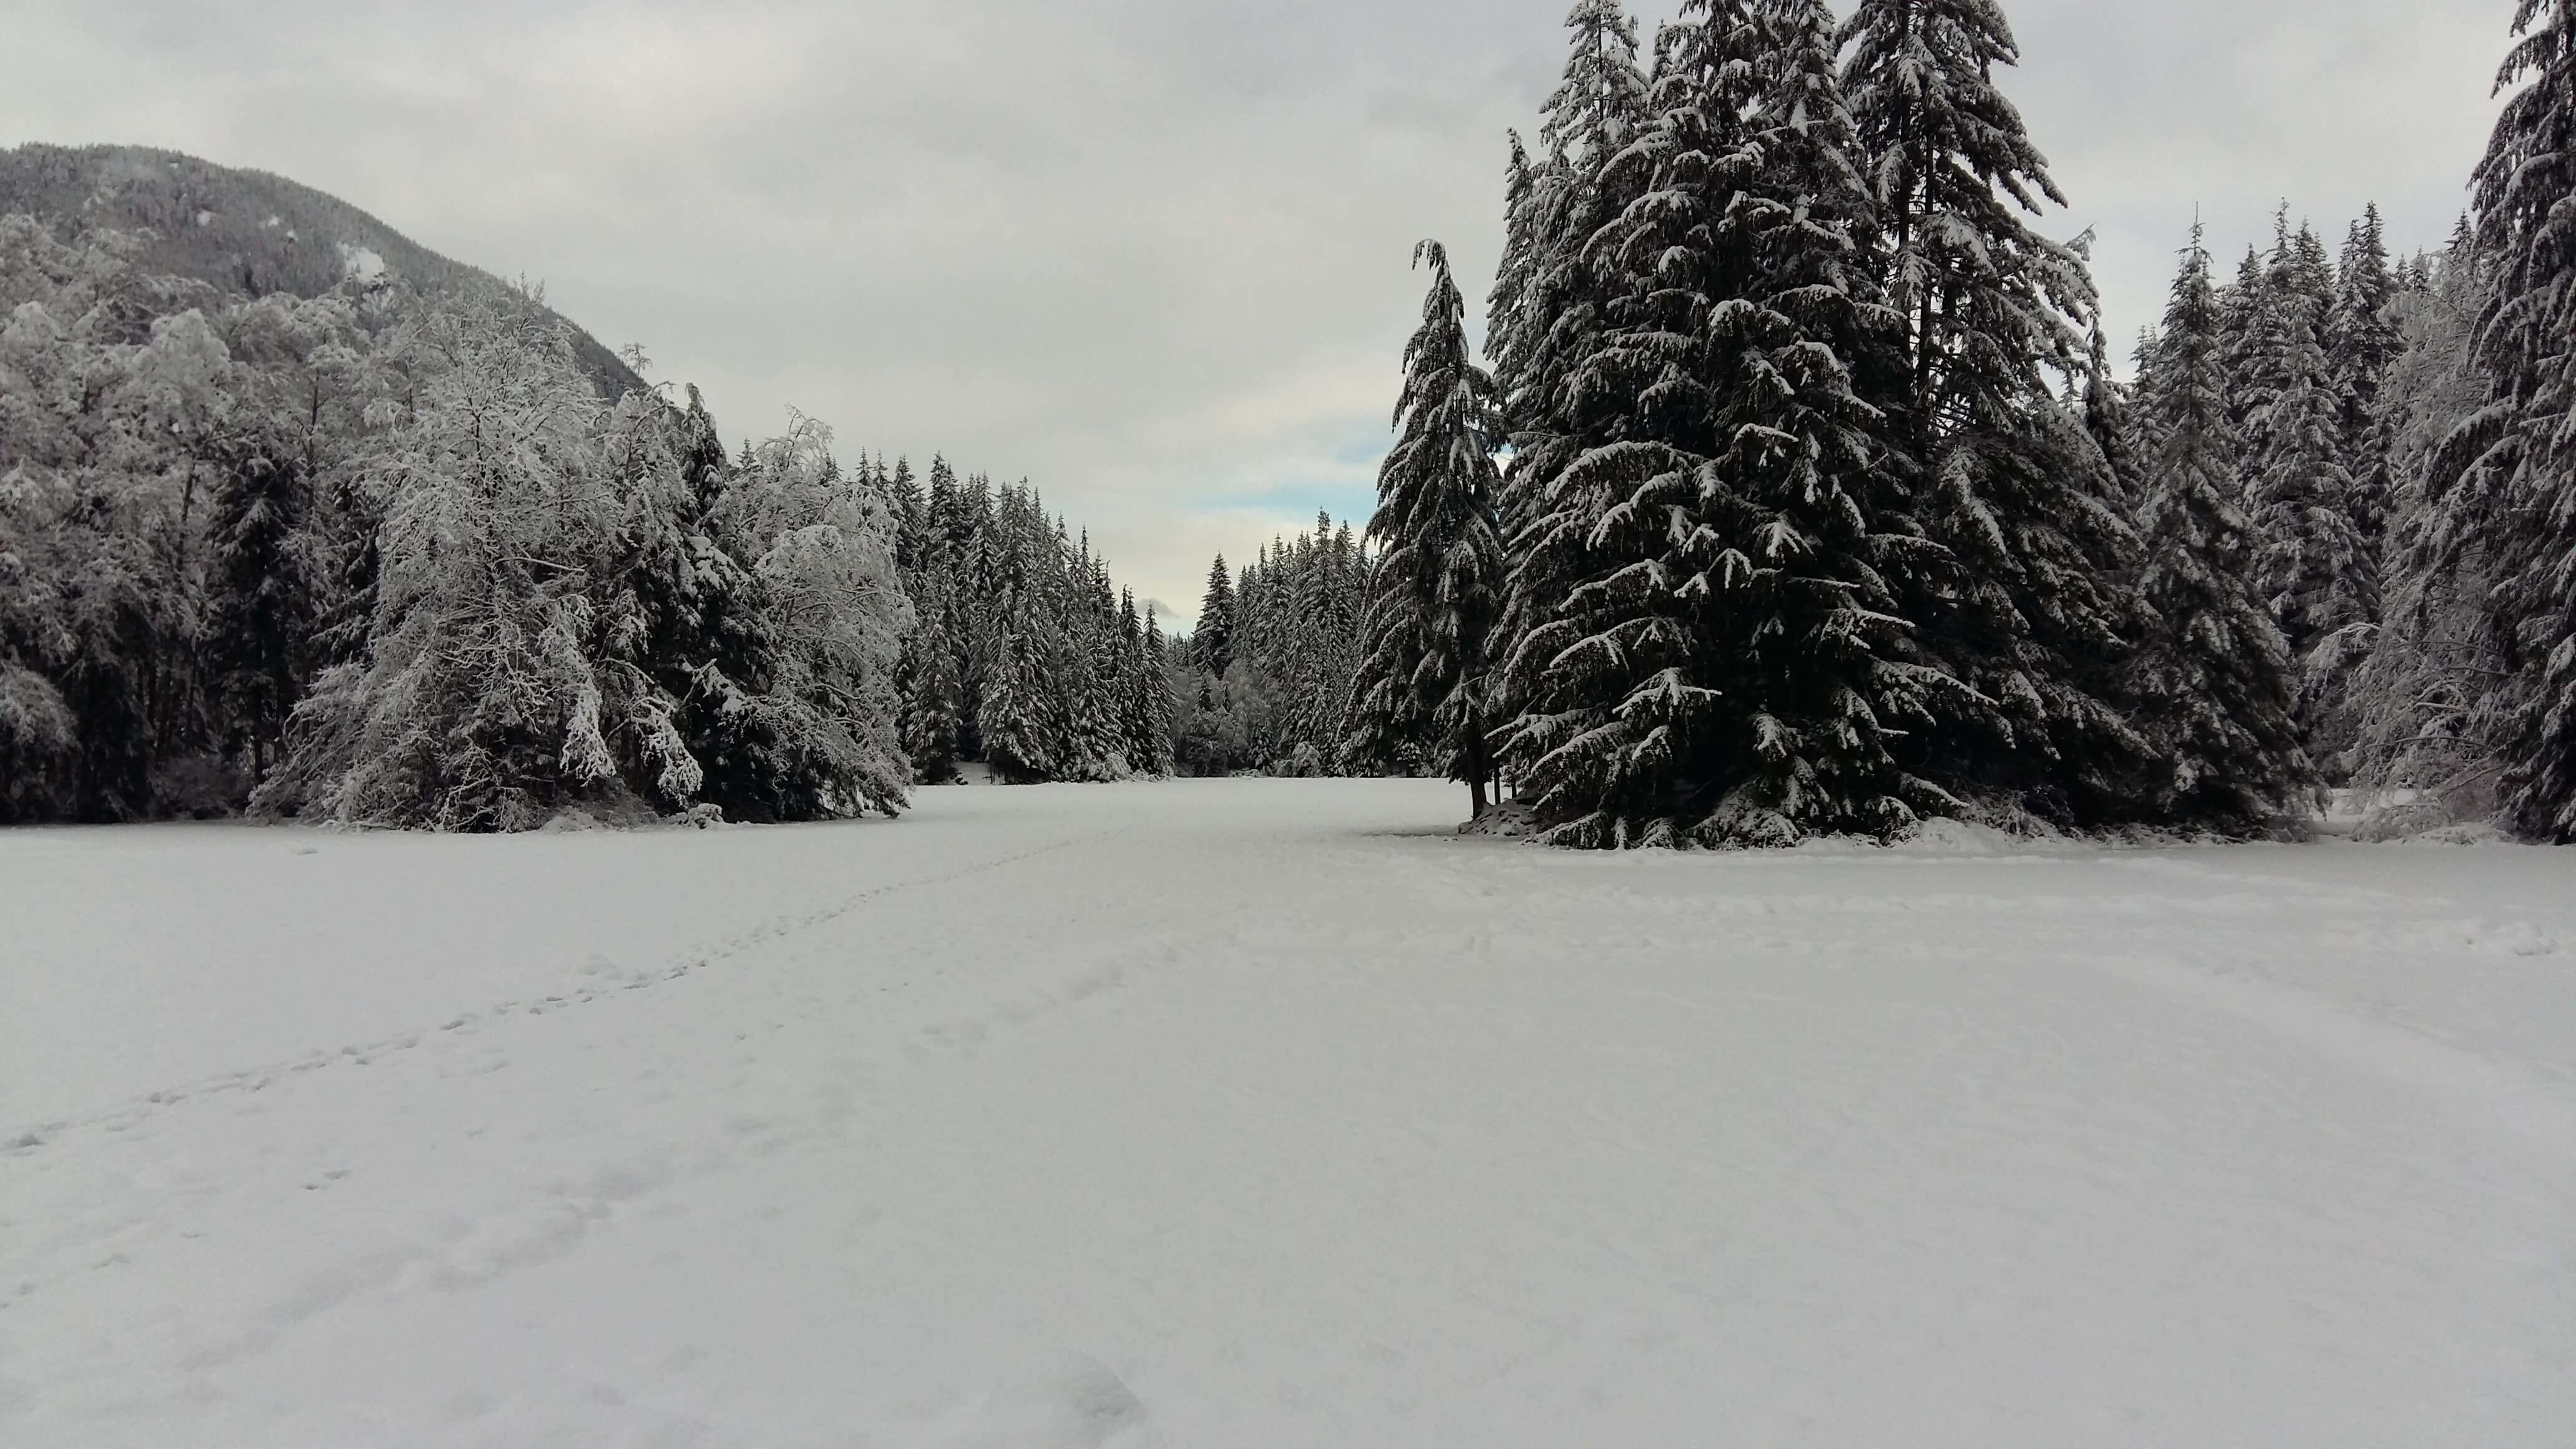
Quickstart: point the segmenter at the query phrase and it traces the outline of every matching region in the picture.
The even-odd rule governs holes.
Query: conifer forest
[[[1170,773],[1446,773],[1572,846],[1793,843],[1814,834],[1896,835],[1933,816],[2032,830],[2283,835],[2335,788],[2383,801],[2383,827],[2490,816],[2535,842],[2576,839],[2576,459],[2563,440],[2569,257],[2555,205],[2576,77],[2556,5],[2522,4],[2504,114],[2446,248],[2392,256],[2376,209],[2325,236],[2284,203],[2272,239],[2232,263],[2182,234],[2169,308],[2139,339],[2106,338],[2082,238],[2039,229],[2059,190],[2004,92],[2013,32],[1990,0],[1868,0],[1840,20],[1819,0],[1694,0],[1647,46],[1617,0],[1574,4],[1562,81],[1503,167],[1504,248],[1478,353],[1446,251],[1425,241],[1426,312],[1407,349],[1376,519],[1260,543],[1238,571],[1216,558],[1192,635],[1175,642],[1033,487],[837,450],[819,419],[764,441],[726,441],[700,396],[584,368],[573,330],[518,288],[414,290],[395,272],[258,297],[148,270],[137,237],[13,216],[0,231],[0,818],[99,821],[235,810],[448,830],[528,829],[565,809],[790,820],[899,810],[911,789],[980,765],[1006,781],[1104,781]]]
[[[901,810],[910,790],[978,769],[1011,783],[1251,773],[1445,775],[1566,846],[1781,845],[1824,834],[1890,838],[1940,816],[2018,831],[2288,836],[2338,789],[2375,804],[2374,830],[2491,818],[2528,840],[2576,841],[2576,447],[2565,437],[2575,260],[2562,210],[2576,90],[2564,4],[2523,0],[2501,82],[2510,98],[2448,244],[2394,256],[2376,209],[2322,233],[2285,200],[2272,239],[2231,261],[2178,223],[2170,304],[2140,337],[2106,336],[2083,238],[2043,230],[2060,191],[2003,87],[2017,46],[1992,0],[1690,0],[1648,43],[1617,0],[1581,0],[1569,16],[1563,79],[1501,169],[1505,245],[1477,345],[1447,252],[1429,241],[1375,513],[1214,561],[1193,631],[1175,639],[1033,486],[842,448],[819,419],[760,442],[727,439],[696,389],[647,384],[517,287],[439,286],[378,269],[302,296],[155,272],[144,235],[10,216],[0,235],[0,819],[101,821],[238,812],[446,830],[525,830],[566,811],[787,821]]]

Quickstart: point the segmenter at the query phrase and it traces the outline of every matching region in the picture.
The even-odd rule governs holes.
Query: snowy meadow
[[[1947,828],[1909,846],[1604,857],[1453,835],[1458,787],[1421,781],[1245,781],[924,791],[901,822],[470,839],[213,825],[0,833],[0,1443],[35,1446],[682,1445],[2559,1445],[2576,1417],[2576,856],[2511,846],[2035,847]]]

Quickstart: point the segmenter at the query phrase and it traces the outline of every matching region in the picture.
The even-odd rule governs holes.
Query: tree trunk
[[[1480,820],[1488,811],[1487,779],[1490,772],[1481,720],[1470,720],[1465,756],[1465,771],[1473,805],[1471,820]]]

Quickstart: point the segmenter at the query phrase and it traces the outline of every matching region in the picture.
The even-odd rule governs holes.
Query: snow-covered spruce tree
[[[1589,846],[1679,843],[1691,806],[1671,725],[1648,717],[1648,688],[1712,714],[1720,704],[1706,678],[1720,671],[1708,590],[1684,591],[1700,569],[1676,575],[1663,559],[1674,538],[1714,545],[1719,535],[1692,520],[1735,501],[1700,486],[1699,469],[1719,448],[1706,335],[1712,310],[1742,285],[1746,259],[1719,251],[1717,226],[1731,184],[1720,168],[1742,165],[1753,46],[1749,16],[1732,1],[1691,6],[1658,37],[1656,74],[1635,142],[1601,158],[1589,196],[1634,196],[1590,242],[1581,264],[1590,297],[1547,299],[1540,324],[1584,354],[1545,395],[1585,401],[1580,427],[1527,428],[1517,417],[1505,509],[1511,555],[1501,687],[1511,713],[1498,741],[1502,759],[1554,843]]]
[[[1919,545],[1883,470],[1886,419],[1853,392],[1853,375],[1893,348],[1898,329],[1859,242],[1873,205],[1860,178],[1834,60],[1832,18],[1821,3],[1694,0],[1660,42],[1653,125],[1629,155],[1651,172],[1606,247],[1633,279],[1612,314],[1618,325],[1587,373],[1633,381],[1638,404],[1627,436],[1587,451],[1568,471],[1531,534],[1518,576],[1569,578],[1562,602],[1515,644],[1509,668],[1526,707],[1504,737],[1508,755],[1554,840],[1566,844],[1788,843],[1812,831],[1893,832],[1948,797],[1905,772],[1890,751],[1897,729],[1924,720],[1946,681],[1912,660],[1887,579]]]
[[[2249,244],[2233,282],[2215,289],[2217,314],[2216,348],[2229,431],[2229,446],[2238,463],[2235,485],[2241,498],[2250,498],[2250,484],[2245,476],[2245,428],[2255,399],[2260,369],[2260,352],[2265,316],[2274,303],[2273,284],[2275,274],[2258,248]],[[2286,224],[2286,206],[2276,218],[2276,233]]]
[[[2026,809],[2060,824],[2103,825],[2129,816],[2151,753],[2120,708],[2127,655],[2143,624],[2121,578],[2132,568],[2137,544],[2115,499],[2109,463],[2059,385],[2099,373],[2088,334],[2098,306],[2082,247],[2042,238],[2029,225],[2044,203],[2065,204],[2014,107],[1994,85],[1995,71],[2018,62],[2017,44],[1994,0],[1863,0],[1842,27],[1843,79],[1876,212],[1872,260],[1905,329],[1896,373],[1856,377],[1861,394],[1888,415],[1896,445],[1882,465],[1906,476],[1928,536],[1943,552],[1916,554],[1898,585],[1927,652],[1977,692],[1978,702],[1910,735],[1900,752],[1911,766],[1988,810],[2010,815]]]
[[[1171,685],[1172,649],[1161,629],[1156,608],[1149,603],[1145,616],[1143,641],[1135,686],[1139,699],[1136,709],[1141,736],[1135,756],[1139,769],[1159,777],[1171,775],[1176,769],[1176,702]]]
[[[2520,0],[2515,13],[2516,41],[2499,75],[2498,90],[2513,88],[2474,178],[2475,232],[2491,289],[2476,337],[2476,356],[2492,381],[2492,396],[2447,450],[2476,459],[2465,465],[2462,504],[2476,510],[2493,552],[2499,652],[2517,678],[2485,701],[2506,754],[2500,785],[2503,821],[2530,839],[2576,843],[2576,425],[2576,199],[2576,0]]]
[[[1465,332],[1464,304],[1440,244],[1427,240],[1416,248],[1415,263],[1432,271],[1422,322],[1406,347],[1403,384],[1394,416],[1399,439],[1380,467],[1378,508],[1368,531],[1379,548],[1362,629],[1364,651],[1353,698],[1348,751],[1358,758],[1390,759],[1409,748],[1426,751],[1431,764],[1470,789],[1473,815],[1485,814],[1493,765],[1489,748],[1489,637],[1498,614],[1506,562],[1496,516],[1498,417],[1492,379],[1476,364]]]
[[[2154,797],[2158,815],[2173,824],[2239,834],[2262,832],[2287,810],[2312,777],[2290,710],[2288,648],[2258,593],[2254,570],[2258,543],[2238,495],[2220,346],[2218,302],[2196,228],[2153,347],[2142,361],[2139,418],[2145,501],[2142,523],[2146,553],[2139,586],[2157,621],[2135,665],[2141,727],[2155,743],[2168,771]]]
[[[1236,624],[1235,584],[1223,556],[1219,554],[1213,561],[1203,598],[1198,622],[1192,636],[1193,647],[1203,667],[1211,674],[1223,679],[1234,659]]]
[[[2313,753],[2338,754],[2348,741],[2349,726],[2340,702],[2337,641],[2345,630],[2374,621],[2379,607],[2378,563],[2355,519],[2344,402],[2323,344],[2331,306],[2330,269],[2312,231],[2290,236],[2284,224],[2268,264],[2265,305],[2254,315],[2243,422],[2244,471],[2258,549],[2255,565],[2261,590],[2294,660],[2299,723]]]
[[[1126,765],[1132,774],[1158,778],[1170,775],[1174,768],[1172,706],[1165,641],[1151,607],[1140,621],[1131,592],[1121,590],[1119,624],[1119,720]]]
[[[1610,305],[1628,286],[1623,264],[1600,246],[1605,229],[1620,218],[1649,177],[1647,168],[1620,160],[1646,130],[1649,114],[1646,78],[1639,64],[1636,24],[1616,0],[1577,0],[1567,16],[1568,52],[1560,83],[1544,105],[1537,160],[1530,164],[1517,205],[1507,194],[1506,265],[1490,298],[1486,346],[1513,455],[1498,487],[1497,508],[1507,546],[1558,507],[1551,496],[1575,458],[1620,434],[1634,397],[1604,383],[1616,378],[1591,366],[1603,346]],[[1499,632],[1506,641],[1519,638],[1562,591],[1534,576],[1527,590],[1507,590]]]
[[[1092,551],[1086,531],[1078,540],[1069,577],[1066,638],[1069,652],[1066,670],[1084,780],[1113,781],[1127,778],[1133,773],[1124,721],[1127,696],[1127,657],[1116,607],[1116,593],[1103,560]]]
[[[317,621],[319,604],[302,542],[311,510],[311,486],[298,453],[261,426],[228,438],[210,500],[208,659],[227,725],[227,750],[248,757],[254,781],[265,774],[282,740],[289,715],[302,696],[308,639]]]
[[[992,513],[989,554],[996,587],[984,597],[990,604],[978,721],[982,758],[1007,780],[1026,783],[1056,778],[1065,744],[1063,721],[1055,710],[1049,674],[1052,615],[1047,603],[1050,530],[1032,502],[1017,491],[1005,488]]]
[[[2342,462],[2350,483],[2347,509],[2367,551],[2376,559],[2384,543],[2395,486],[2389,463],[2391,441],[2382,423],[2379,397],[2387,374],[2405,345],[2390,310],[2396,291],[2380,210],[2372,203],[2349,230],[2338,267],[2332,305],[2322,331],[2332,390],[2343,410],[2341,421]]]
[[[1567,419],[1563,383],[1597,344],[1607,292],[1588,250],[1592,237],[1618,217],[1632,193],[1610,174],[1613,160],[1641,133],[1647,118],[1647,81],[1639,66],[1636,24],[1617,0],[1576,0],[1566,19],[1568,54],[1559,85],[1543,104],[1539,158],[1532,164],[1514,137],[1512,169],[1507,173],[1505,257],[1489,302],[1488,344],[1507,428],[1539,434],[1558,433]]]

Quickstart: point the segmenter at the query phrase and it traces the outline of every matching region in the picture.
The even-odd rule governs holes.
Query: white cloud
[[[832,422],[847,446],[949,456],[963,467],[1037,481],[1145,594],[1193,609],[1210,553],[1239,557],[1312,516],[1299,490],[1340,507],[1371,471],[1353,450],[1382,433],[1422,280],[1405,266],[1417,237],[1447,240],[1474,304],[1497,251],[1504,127],[1530,128],[1560,60],[1562,0],[1315,0],[1296,6],[1133,0],[1075,6],[1016,0],[587,4],[16,0],[0,62],[0,141],[151,143],[289,175],[369,209],[422,243],[500,273],[543,279],[555,303],[609,343],[643,341],[669,377],[700,382],[732,434],[776,429],[791,404]],[[2151,321],[2195,206],[2223,253],[2264,235],[2280,198],[2338,242],[2345,219],[2376,197],[2406,247],[2441,239],[2483,139],[2505,8],[2479,0],[2172,0],[2153,6],[2023,0],[2010,6],[2028,61],[2008,82],[2074,205],[2050,230],[2100,229],[2097,255],[2116,333]]]

